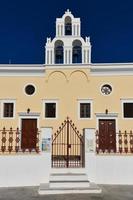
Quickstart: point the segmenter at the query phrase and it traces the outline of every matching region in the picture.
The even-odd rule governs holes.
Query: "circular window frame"
[[[27,83],[27,85],[26,83],[23,89],[24,94],[29,97],[34,96],[36,93],[36,88],[35,84],[31,83]],[[25,90],[28,85],[32,85],[35,89],[34,93],[32,94],[27,94]]]
[[[113,91],[113,87],[112,84],[108,83],[103,83],[102,85],[101,83],[100,89],[100,93],[104,96],[108,96],[112,95]],[[101,90],[104,85],[108,85],[112,88],[112,92],[111,90],[110,94],[106,94],[102,93],[102,91]]]

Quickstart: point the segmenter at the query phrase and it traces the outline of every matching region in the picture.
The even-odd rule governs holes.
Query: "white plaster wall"
[[[88,175],[88,179],[92,182],[94,182],[98,184],[120,184],[125,185],[125,184],[129,185],[133,185],[133,156],[124,156],[114,155],[116,156],[108,155],[103,156],[97,155],[94,154],[96,153],[86,153],[86,172]]]
[[[41,182],[46,183],[49,181],[49,177],[51,162],[51,157],[49,153],[41,153],[43,154],[35,155],[17,155],[1,156],[0,159],[0,187],[4,187],[23,186],[32,186],[39,185]]]
[[[133,156],[123,155],[99,155],[95,154],[95,148],[96,150],[95,142],[96,138],[95,137],[95,129],[85,129],[85,169],[88,176],[89,181],[94,182],[98,184],[132,184],[133,186]]]

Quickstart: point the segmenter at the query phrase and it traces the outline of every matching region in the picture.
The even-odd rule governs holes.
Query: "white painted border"
[[[114,119],[115,120],[116,128],[116,132],[120,131],[119,130],[118,125],[118,117],[117,116],[113,116],[113,112],[112,115],[112,116],[107,114],[107,116],[103,116],[102,113],[100,117],[100,115],[97,116],[96,114],[96,130],[99,130],[99,120],[102,119],[108,119],[106,120],[112,119],[110,120]]]
[[[58,100],[52,99],[44,99],[43,102],[43,119],[50,120],[54,120],[58,119]],[[56,110],[55,117],[53,118],[49,118],[45,117],[45,103],[55,103],[56,105]]]
[[[121,99],[121,108],[122,112],[121,116],[122,114],[122,119],[127,120],[133,120],[133,116],[132,118],[124,117],[124,113],[123,104],[126,103],[133,103],[133,98],[129,98],[131,99]]]
[[[93,103],[92,99],[77,99],[78,103],[78,110],[77,108],[78,112],[78,120],[92,120],[93,118],[92,119],[93,107]],[[84,118],[80,118],[80,103],[89,103],[90,105],[90,117]]]
[[[37,89],[35,84],[33,83],[28,83],[24,85],[23,90],[24,95],[28,96],[29,97],[34,96],[36,93],[36,89]],[[35,91],[32,95],[28,95],[25,91],[25,88],[29,85],[30,85],[34,86],[35,90]]]
[[[105,82],[101,84],[100,87],[100,94],[101,92],[102,96],[106,96],[107,97],[112,95],[114,89],[112,85],[112,83],[106,82],[105,84]],[[101,90],[101,88],[105,85],[110,85],[112,89],[111,93],[107,95],[103,94]]]
[[[1,119],[7,119],[5,120],[11,119],[9,120],[14,119],[15,119],[16,113],[16,100],[12,99],[2,99],[1,102]],[[4,117],[4,103],[13,103],[14,107],[13,105],[13,117]]]

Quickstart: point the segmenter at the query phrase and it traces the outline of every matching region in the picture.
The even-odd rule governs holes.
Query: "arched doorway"
[[[72,63],[82,63],[82,45],[81,41],[77,40],[75,40],[72,45],[73,46],[72,57]]]
[[[62,41],[60,40],[59,40],[55,42],[55,64],[63,64],[64,62],[64,47],[62,46],[64,46]]]

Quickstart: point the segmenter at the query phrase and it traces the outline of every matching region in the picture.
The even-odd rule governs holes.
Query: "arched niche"
[[[72,20],[70,16],[67,16],[65,19],[65,35],[72,35]]]
[[[63,64],[64,62],[64,45],[62,41],[61,40],[57,40],[55,43],[55,64]]]
[[[72,63],[82,63],[82,44],[80,40],[74,40],[72,44]]]

